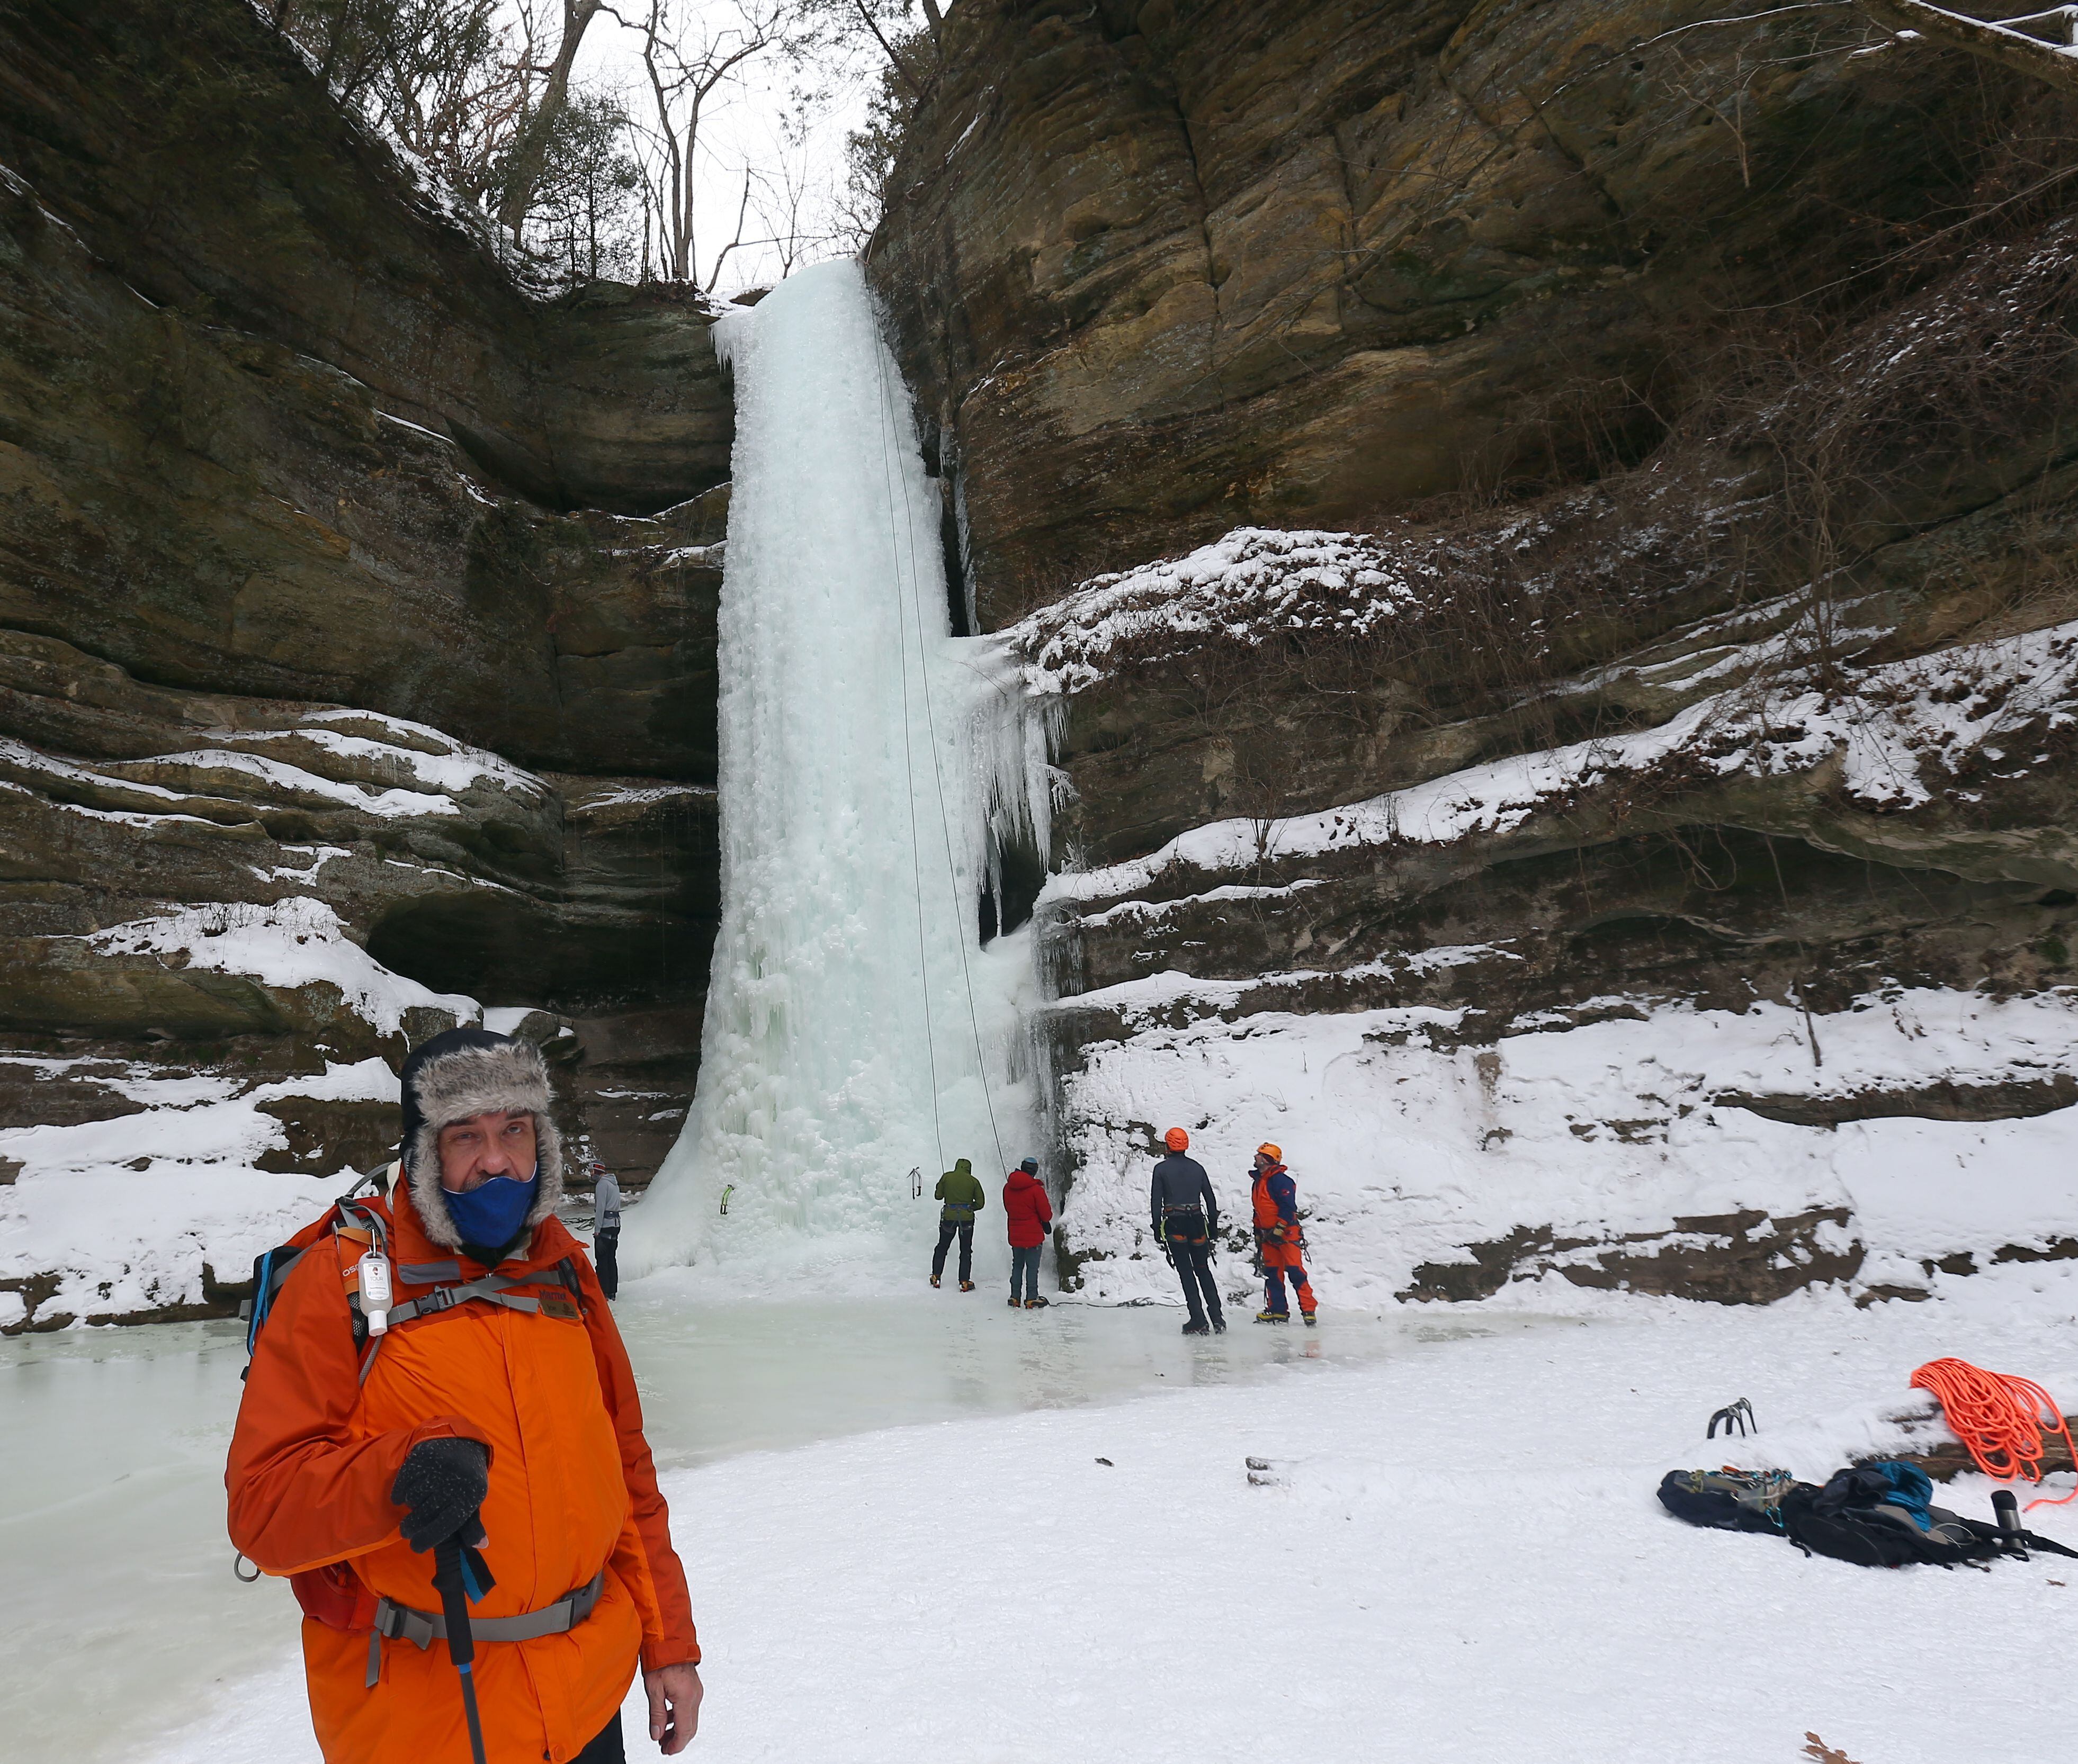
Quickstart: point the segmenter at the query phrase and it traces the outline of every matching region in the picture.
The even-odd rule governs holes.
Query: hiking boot
[[[1044,1296],[1025,1299],[1024,1308],[1043,1308],[1049,1307],[1049,1300]]]
[[[968,1280],[964,1280],[959,1282],[959,1290],[963,1292],[975,1291],[975,1283]]]
[[[1008,1300],[1010,1308],[1022,1308],[1022,1302],[1013,1295]]]
[[[1195,1319],[1186,1322],[1183,1326],[1181,1332],[1187,1336],[1200,1336],[1208,1335],[1211,1332],[1210,1325],[1202,1319]]]
[[[1260,1324],[1288,1324],[1290,1319],[1288,1312],[1265,1310],[1257,1313],[1254,1320]]]
[[[935,1275],[930,1277],[930,1285],[934,1289],[939,1288],[941,1285],[941,1277]]]
[[[1211,1319],[1211,1327],[1213,1333],[1222,1334],[1226,1332],[1227,1326],[1222,1316]]]
[[[1312,1312],[1304,1312],[1302,1320],[1304,1326],[1309,1328],[1316,1327],[1316,1316]]]

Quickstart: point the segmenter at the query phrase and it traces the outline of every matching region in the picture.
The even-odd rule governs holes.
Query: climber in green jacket
[[[962,1291],[972,1291],[972,1245],[975,1216],[985,1206],[985,1191],[972,1173],[970,1159],[959,1158],[953,1170],[941,1175],[933,1195],[942,1203],[940,1233],[933,1261],[931,1286],[940,1287],[949,1245],[956,1232],[959,1241],[959,1287]]]

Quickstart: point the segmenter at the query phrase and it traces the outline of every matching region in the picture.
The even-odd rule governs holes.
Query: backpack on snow
[[[1673,1470],[1667,1473],[1659,1487],[1658,1499],[1674,1516],[1696,1526],[1748,1533],[1783,1533],[1780,1505],[1788,1491],[1801,1486],[1784,1470],[1745,1471],[1726,1468],[1718,1471]]]
[[[1784,1534],[1807,1552],[1863,1566],[1895,1566],[1926,1563],[1946,1566],[1988,1558],[2002,1552],[1997,1526],[1968,1520],[1931,1504],[1932,1483],[1917,1466],[1896,1461],[1880,1461],[1837,1471],[1821,1489],[1802,1485],[1786,1496],[1782,1507]]]

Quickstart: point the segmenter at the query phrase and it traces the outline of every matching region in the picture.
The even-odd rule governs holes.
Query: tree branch
[[[1927,40],[1949,46],[2071,91],[2078,91],[2078,54],[2011,27],[2022,23],[2043,23],[2057,19],[2068,27],[2072,15],[2068,7],[2004,22],[1988,22],[1970,18],[1920,0],[1857,0],[1862,10],[1878,23],[1895,31],[1913,31]]]
[[[881,30],[865,0],[853,0],[855,10],[885,52],[895,73],[909,89],[912,95],[920,101],[924,95],[923,90],[903,64],[896,52]]]

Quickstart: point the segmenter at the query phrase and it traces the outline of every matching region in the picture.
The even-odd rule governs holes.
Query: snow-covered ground
[[[224,1531],[223,1470],[244,1365],[242,1324],[219,1324],[70,1330],[0,1341],[0,1553],[10,1596],[0,1616],[0,1717],[9,1764],[81,1764],[137,1756],[172,1729],[230,1720],[248,1681],[294,1647],[295,1612],[285,1584],[236,1583]],[[1165,1315],[1074,1307],[1026,1318],[1000,1304],[997,1271],[971,1296],[923,1286],[933,1230],[918,1222],[906,1248],[903,1298],[719,1304],[688,1302],[692,1272],[680,1269],[624,1290],[618,1310],[649,1407],[649,1437],[666,1471],[890,1427],[1099,1401],[1195,1380],[1250,1378],[1281,1357],[1307,1351],[1356,1364],[1398,1350],[1405,1331],[1370,1319],[1350,1319],[1326,1340],[1236,1335],[1216,1357],[1192,1353]]]
[[[1331,1310],[1315,1336],[1254,1329],[1186,1345],[1166,1309],[1010,1315],[992,1301],[938,1338],[921,1299],[854,1312],[832,1376],[790,1418],[834,1399],[864,1420],[857,1334],[887,1327],[900,1345],[874,1393],[892,1423],[919,1387],[950,1413],[962,1380],[990,1384],[1025,1412],[928,1420],[671,1470],[666,1478],[707,1653],[701,1757],[714,1761],[1248,1760],[1489,1764],[1797,1764],[1817,1738],[1861,1764],[2040,1764],[2078,1710],[2058,1640],[2069,1629],[2078,1578],[2052,1558],[1974,1571],[1867,1570],[1804,1557],[1779,1541],[1693,1531],[1664,1516],[1652,1495],[1664,1470],[1725,1460],[1702,1437],[1708,1412],[1738,1395],[1752,1399],[1764,1431],[1735,1456],[1760,1457],[1775,1432],[1805,1459],[1866,1441],[1870,1404],[1902,1395],[1913,1366],[1951,1353],[2078,1393],[2078,1270],[2001,1268],[1945,1300],[1856,1312],[1835,1293],[1754,1311],[1597,1296],[1582,1316],[1397,1310],[1389,1324]],[[119,1751],[149,1764],[302,1764],[313,1760],[286,1612],[275,1665],[226,1681],[198,1719]],[[645,1369],[659,1430],[699,1397],[702,1379],[757,1353],[754,1330]],[[1078,1331],[1145,1339],[1137,1394],[1100,1378],[1063,1343]],[[119,1706],[78,1724],[68,1762],[111,1754],[102,1741],[136,1712]],[[2034,1527],[2078,1544],[2078,1507],[2032,1513]],[[1965,1481],[1947,1499],[1987,1514],[1988,1487]],[[787,1306],[744,1309],[787,1335]],[[1275,1483],[1251,1485],[1246,1457],[1271,1459]]]

